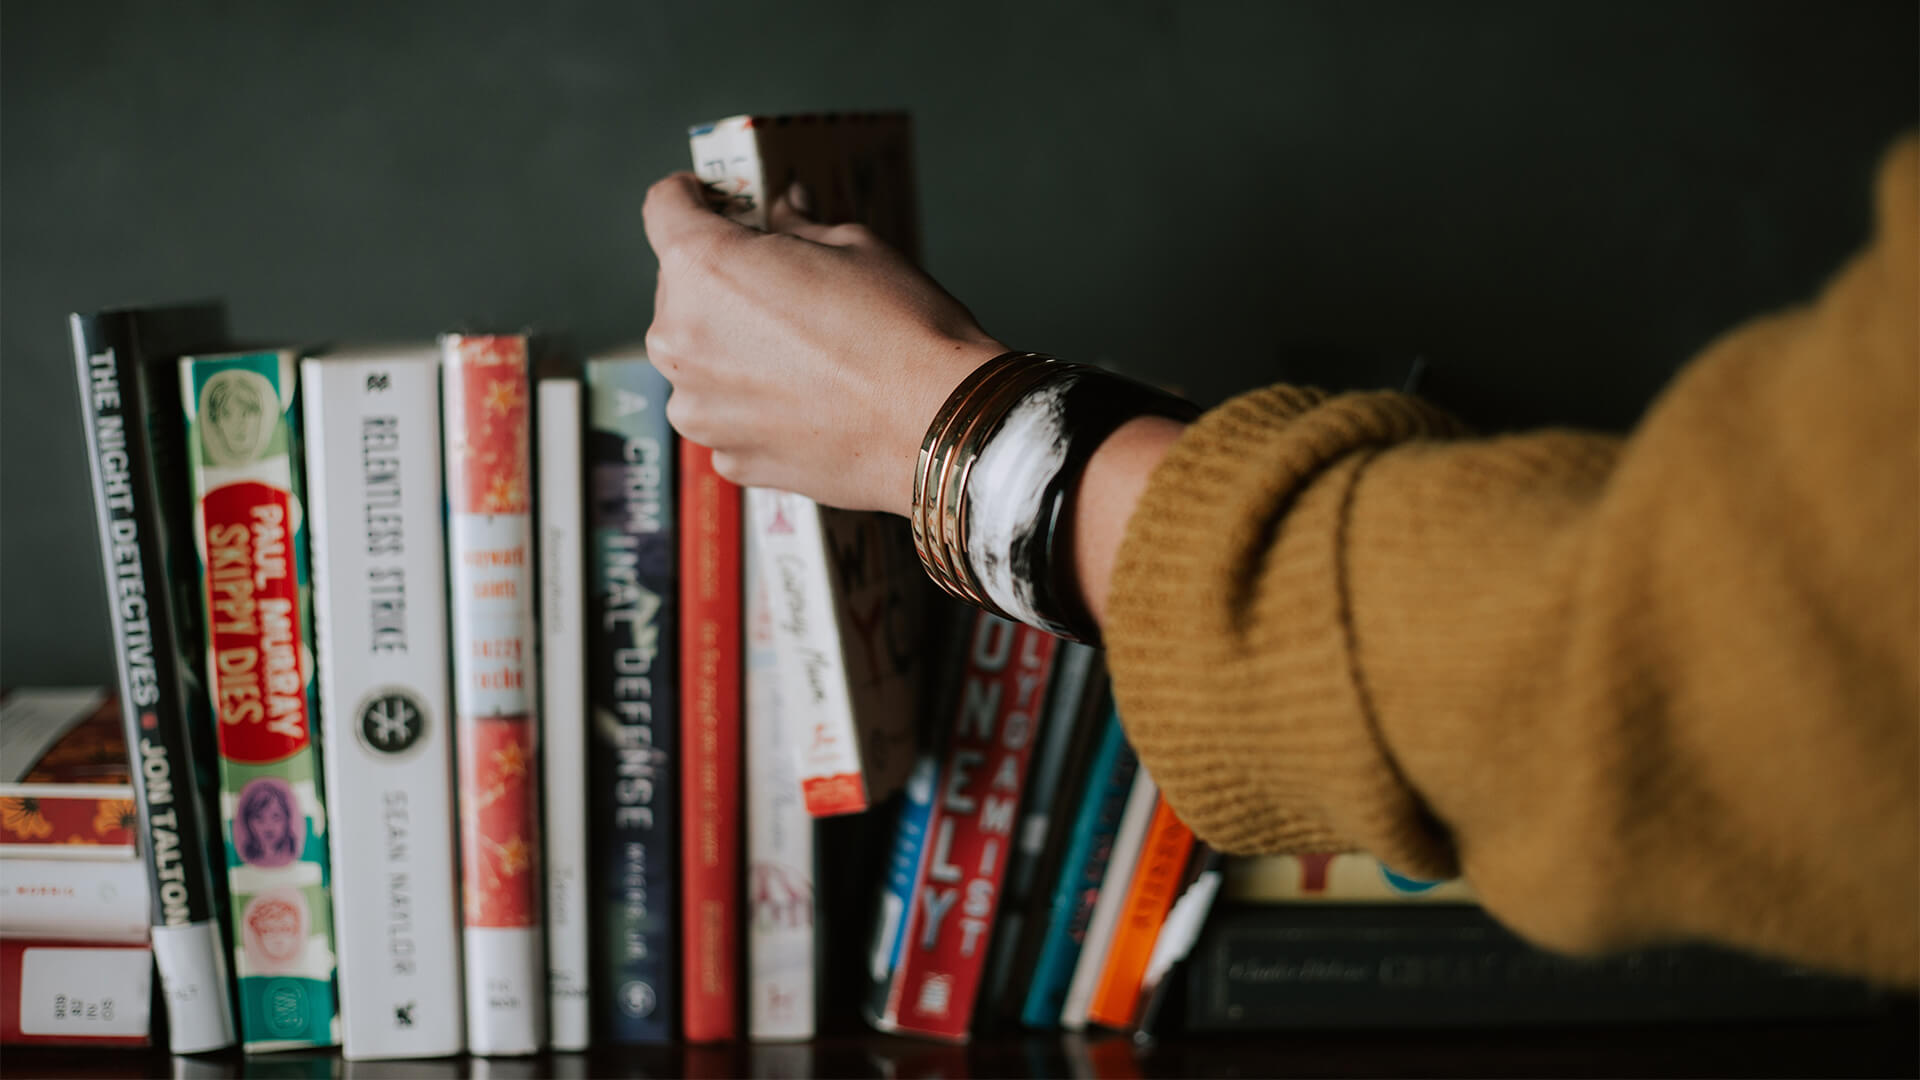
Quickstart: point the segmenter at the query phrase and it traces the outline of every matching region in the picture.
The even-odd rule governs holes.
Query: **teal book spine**
[[[199,555],[209,697],[218,741],[220,810],[232,920],[232,950],[241,1040],[248,1052],[337,1045],[339,1038],[325,807],[315,724],[318,715],[305,515],[298,464],[300,453],[295,353],[283,350],[182,358],[180,372],[195,540]]]
[[[1021,1012],[1022,1022],[1028,1027],[1046,1029],[1057,1027],[1119,824],[1137,768],[1136,756],[1127,744],[1116,712],[1109,715],[1094,757],[1068,849],[1062,859],[1048,912],[1048,923]]]

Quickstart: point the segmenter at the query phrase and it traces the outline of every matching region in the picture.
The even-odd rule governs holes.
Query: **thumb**
[[[789,234],[818,243],[830,243],[831,226],[819,224],[812,216],[811,192],[803,183],[796,180],[768,208],[769,231]]]
[[[669,249],[712,237],[717,233],[736,232],[742,228],[711,208],[703,185],[691,172],[679,172],[657,182],[647,191],[642,210],[645,232],[657,255],[663,254]]]

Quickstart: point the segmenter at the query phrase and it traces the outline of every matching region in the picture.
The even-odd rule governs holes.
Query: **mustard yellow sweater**
[[[1360,848],[1417,877],[1465,876],[1491,913],[1544,946],[1583,951],[1699,937],[1910,985],[1920,978],[1920,358],[1917,146],[1909,139],[1892,152],[1879,178],[1877,238],[1807,307],[1757,320],[1719,340],[1679,375],[1629,437],[1563,431],[1477,439],[1422,402],[1388,392],[1337,396],[1279,386],[1237,398],[1193,424],[1157,470],[1129,525],[1113,580],[1106,633],[1117,700],[1131,739],[1173,807],[1204,839],[1230,852]]]

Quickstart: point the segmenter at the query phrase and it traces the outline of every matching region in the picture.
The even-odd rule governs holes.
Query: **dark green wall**
[[[587,346],[640,337],[649,319],[654,270],[638,214],[645,185],[686,162],[685,124],[737,112],[904,106],[916,114],[926,255],[930,268],[1002,339],[1179,384],[1206,401],[1281,375],[1284,352],[1307,342],[1425,351],[1438,358],[1433,393],[1481,424],[1628,424],[1688,354],[1744,315],[1806,297],[1867,234],[1869,174],[1891,136],[1916,122],[1916,8],[1896,3],[1066,3],[764,2],[92,3],[7,1],[0,15],[0,681],[109,680],[111,664],[63,317],[68,310],[146,299],[224,294],[243,335],[294,340],[424,336],[459,320],[565,328]]]

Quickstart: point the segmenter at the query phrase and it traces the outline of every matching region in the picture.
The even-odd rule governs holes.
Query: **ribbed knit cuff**
[[[1428,877],[1450,876],[1457,868],[1447,837],[1401,779],[1370,715],[1363,679],[1355,667],[1344,577],[1343,534],[1351,487],[1377,448],[1419,436],[1454,434],[1455,422],[1409,397],[1384,392],[1327,398],[1318,392],[1276,386],[1236,398],[1193,424],[1157,468],[1130,521],[1112,580],[1105,632],[1117,703],[1130,740],[1175,811],[1204,839],[1227,852],[1368,849],[1399,872]]]

